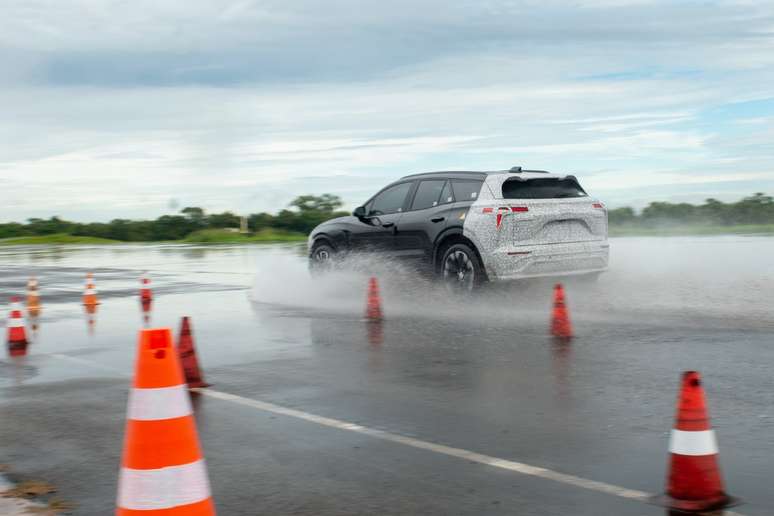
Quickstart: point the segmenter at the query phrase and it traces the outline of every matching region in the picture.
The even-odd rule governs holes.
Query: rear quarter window
[[[452,188],[455,201],[459,202],[462,201],[474,201],[477,199],[483,185],[483,181],[459,180],[452,180]]]
[[[587,193],[582,188],[576,180],[572,178],[539,178],[530,180],[508,179],[502,185],[502,197],[505,199],[546,199],[586,197]]]
[[[439,203],[439,198],[443,189],[445,184],[445,180],[425,180],[420,182],[415,195],[414,198],[411,209],[414,210],[419,210],[437,206]]]

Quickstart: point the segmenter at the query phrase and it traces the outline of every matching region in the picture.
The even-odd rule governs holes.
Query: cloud
[[[22,194],[0,204],[0,221],[57,214],[82,220],[156,216],[169,211],[168,199],[213,210],[248,212],[282,209],[297,194],[331,192],[340,194],[353,207],[387,182],[408,173],[437,169],[503,169],[517,164],[574,173],[612,205],[641,200],[644,190],[657,199],[691,187],[703,196],[708,188],[723,192],[762,188],[774,182],[774,6],[767,2],[539,1],[393,2],[389,3],[244,1],[117,2],[27,0],[0,4],[0,59],[6,71],[0,79],[0,180]]]

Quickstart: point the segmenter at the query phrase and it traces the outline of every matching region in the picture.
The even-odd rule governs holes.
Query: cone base
[[[739,499],[725,494],[704,500],[691,500],[677,499],[665,494],[651,496],[648,500],[649,503],[685,513],[697,513],[718,510],[739,505],[743,502]]]
[[[212,384],[202,381],[198,381],[194,382],[187,382],[187,386],[190,388],[203,388],[210,387]]]

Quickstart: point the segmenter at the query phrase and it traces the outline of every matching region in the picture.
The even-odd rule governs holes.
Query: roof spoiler
[[[510,174],[511,173],[523,173],[521,172],[530,173],[543,173],[547,174],[551,172],[540,170],[528,170],[524,169],[520,166],[515,166],[509,169]]]

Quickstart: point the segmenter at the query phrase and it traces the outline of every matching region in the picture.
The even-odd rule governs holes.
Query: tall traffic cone
[[[669,440],[670,461],[666,493],[651,500],[656,503],[675,511],[692,512],[713,511],[738,504],[739,500],[731,497],[725,493],[718,463],[718,449],[714,432],[711,428],[703,389],[699,373],[694,371],[683,372],[681,391],[677,402],[676,421]]]
[[[34,276],[29,278],[27,285],[27,309],[29,316],[34,318],[39,316],[41,307],[40,306],[40,299],[38,291],[38,281]]]
[[[557,283],[554,288],[554,293],[553,308],[551,326],[551,335],[563,339],[569,339],[573,337],[573,331],[566,305],[564,289],[561,283]]]
[[[371,277],[369,280],[368,289],[366,315],[366,318],[370,320],[380,320],[383,318],[383,314],[381,304],[381,299],[379,287],[376,277]]]
[[[213,516],[215,512],[205,462],[202,455],[188,392],[184,384],[179,360],[174,348],[170,328],[140,330],[139,340],[133,385],[129,395],[123,457],[118,481],[117,516],[160,515]]]
[[[11,310],[7,326],[7,338],[8,352],[10,356],[21,356],[26,355],[28,344],[26,333],[24,318],[23,318],[21,305],[18,296],[11,298]]]
[[[93,274],[89,272],[86,277],[86,285],[85,290],[83,296],[83,305],[88,306],[94,306],[99,304],[97,293],[94,283]]]
[[[190,325],[190,318],[186,316],[182,318],[177,347],[185,378],[189,388],[202,387],[207,387],[211,385],[205,382],[200,370],[196,353]]]
[[[150,280],[147,275],[148,274],[144,274],[141,278],[140,298],[143,303],[150,303],[153,297],[152,292],[150,285]]]

